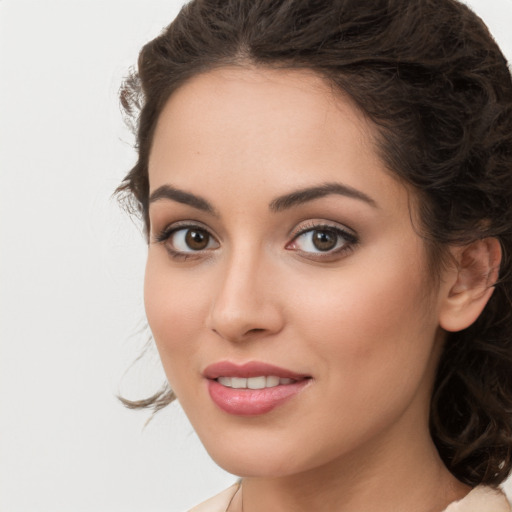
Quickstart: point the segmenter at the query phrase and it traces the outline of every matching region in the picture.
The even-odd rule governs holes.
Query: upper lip
[[[256,361],[252,361],[242,364],[238,364],[228,361],[221,361],[207,366],[203,372],[203,376],[209,379],[216,379],[219,377],[237,377],[246,378],[262,376],[276,376],[280,378],[289,378],[295,380],[301,380],[309,377],[309,375],[297,373],[290,370],[266,363]]]

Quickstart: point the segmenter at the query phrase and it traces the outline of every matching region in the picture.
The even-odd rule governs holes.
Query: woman
[[[240,483],[193,510],[202,511],[494,511],[511,510],[497,487],[510,472],[512,437],[511,325],[512,143],[512,82],[505,60],[480,19],[456,0],[261,0],[196,0],[185,6],[165,32],[141,50],[138,73],[125,84],[121,97],[128,114],[141,107],[138,123],[138,161],[119,189],[137,202],[146,226],[149,246],[145,286],[146,313],[171,387],[148,399],[128,405],[159,409],[177,397],[213,460],[242,479]]]

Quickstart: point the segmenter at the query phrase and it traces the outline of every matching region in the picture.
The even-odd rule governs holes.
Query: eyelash
[[[217,241],[207,228],[200,225],[201,224],[183,223],[176,223],[164,228],[155,238],[155,243],[163,244],[170,255],[173,259],[182,261],[202,255],[210,249],[186,252],[174,249],[170,244],[166,243],[174,234],[180,231],[197,230],[207,233],[211,239]]]
[[[295,244],[300,237],[308,233],[321,232],[330,232],[336,234],[336,246],[342,238],[344,242],[340,247],[324,251],[312,252],[300,251],[300,249],[295,249],[302,255],[314,260],[328,260],[333,257],[339,257],[353,250],[359,242],[358,237],[353,233],[339,226],[325,223],[311,222],[308,224],[301,226],[299,230],[292,235],[292,240],[287,244],[286,249],[294,244]]]
[[[332,259],[333,256],[339,257],[348,252],[353,250],[359,242],[358,238],[355,234],[344,229],[339,226],[325,223],[311,222],[309,224],[300,226],[300,229],[291,234],[292,238],[290,242],[286,244],[285,248],[289,250],[295,250],[303,256],[313,260],[319,261]],[[163,229],[159,234],[155,236],[155,242],[159,244],[163,244],[170,255],[173,259],[185,261],[191,258],[203,256],[212,249],[206,249],[194,251],[192,248],[189,252],[177,250],[167,243],[172,236],[180,231],[197,230],[207,233],[211,240],[219,243],[206,227],[199,224],[185,223],[175,223]],[[291,247],[296,244],[298,239],[304,235],[317,231],[334,233],[337,238],[336,246],[342,238],[346,241],[338,248],[315,252],[311,251],[304,251]]]

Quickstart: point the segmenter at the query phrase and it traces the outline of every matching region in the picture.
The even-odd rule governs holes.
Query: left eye
[[[214,238],[204,229],[198,227],[196,228],[188,227],[190,228],[176,229],[169,237],[169,243],[175,251],[182,253],[201,251],[217,247],[218,245]]]
[[[355,236],[333,227],[319,227],[317,228],[308,230],[303,232],[297,236],[287,248],[294,249],[307,253],[331,253],[348,247],[355,243]]]

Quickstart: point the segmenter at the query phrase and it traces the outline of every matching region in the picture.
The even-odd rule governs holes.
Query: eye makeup
[[[342,258],[354,249],[359,242],[358,237],[350,230],[337,224],[326,221],[312,220],[301,224],[293,230],[290,236],[292,240],[283,245],[286,250],[295,252],[306,259],[329,262]],[[154,237],[154,242],[165,246],[166,250],[173,259],[185,261],[191,258],[202,258],[220,247],[220,243],[207,227],[194,221],[180,221],[167,226]]]
[[[295,251],[305,258],[320,261],[330,261],[337,260],[353,250],[359,242],[358,237],[351,231],[337,224],[321,221],[313,220],[299,226],[299,228],[294,231],[292,241],[286,245],[286,249]]]

